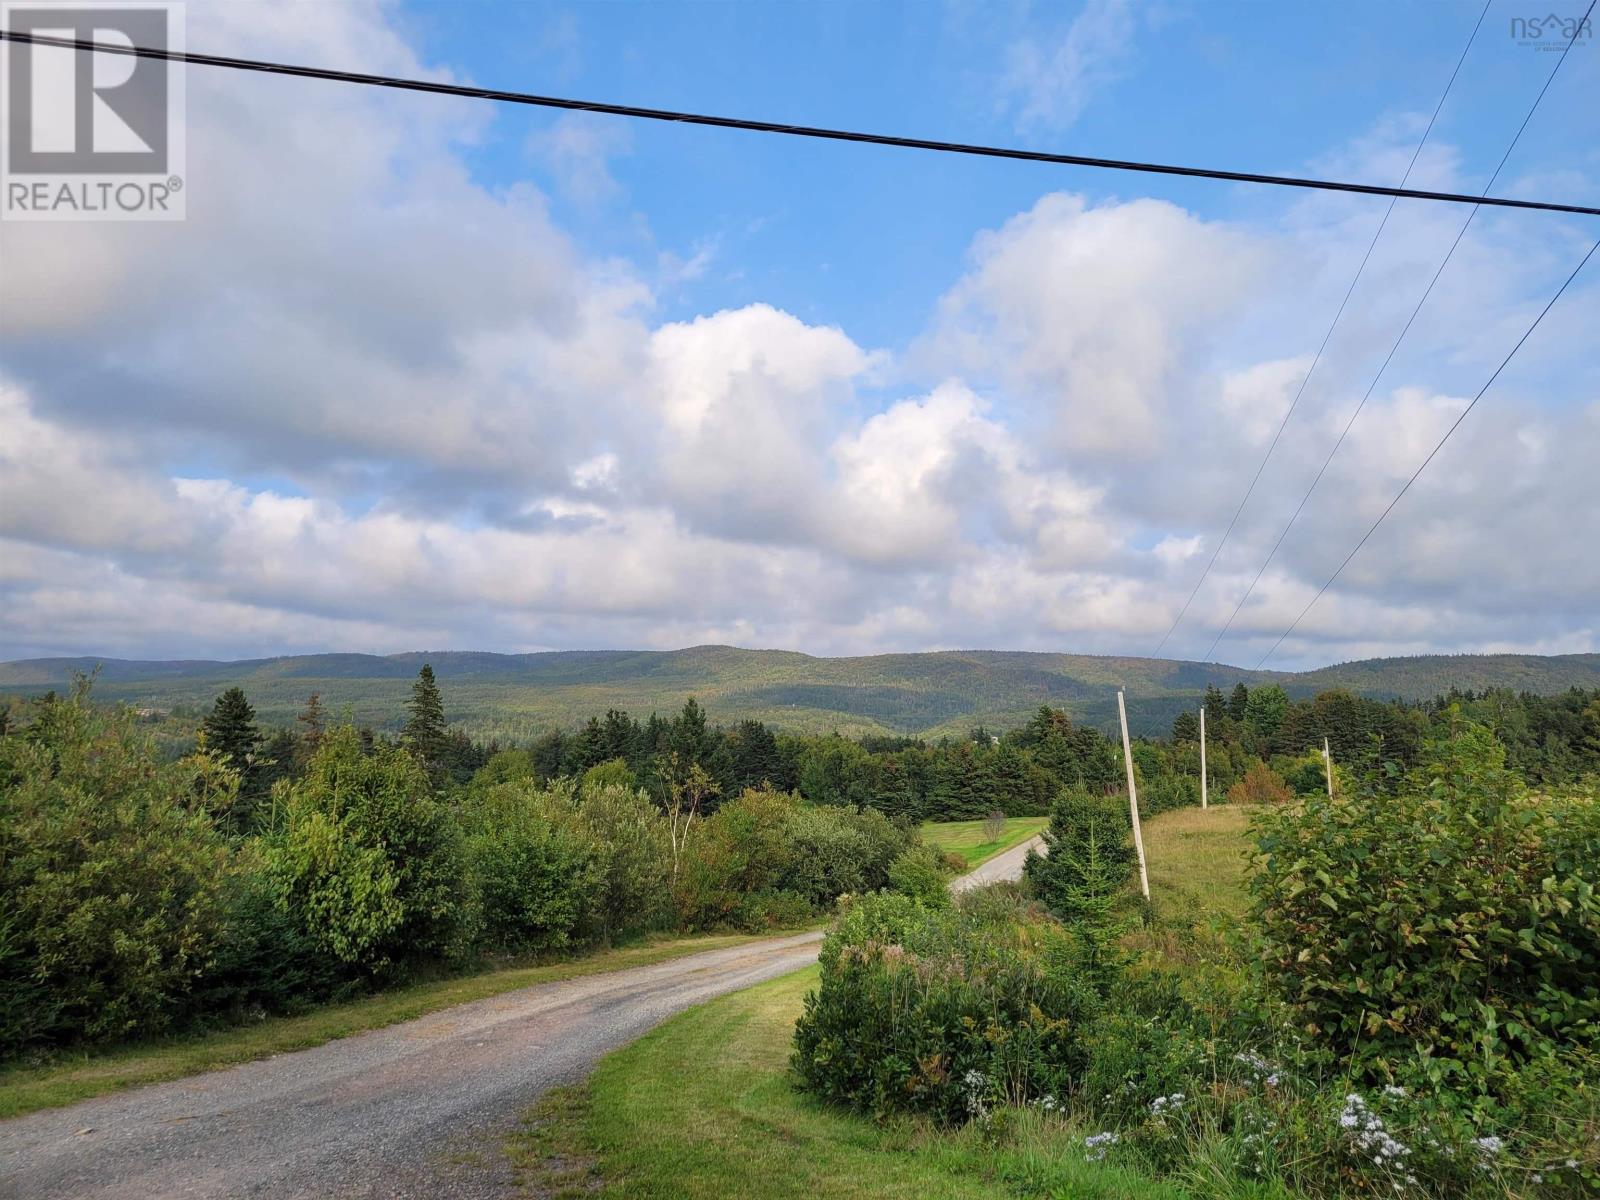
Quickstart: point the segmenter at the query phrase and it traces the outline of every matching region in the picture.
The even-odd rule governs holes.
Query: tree
[[[1227,715],[1234,721],[1241,724],[1245,721],[1250,691],[1241,681],[1236,684],[1230,696],[1227,707]]]
[[[440,763],[445,747],[447,732],[442,699],[431,665],[425,663],[421,668],[407,708],[410,715],[402,733],[401,742],[425,765],[433,769]]]
[[[1220,689],[1215,684],[1208,684],[1204,694],[1203,705],[1209,717],[1213,720],[1229,715],[1228,705]]]
[[[992,809],[986,815],[983,821],[982,830],[983,839],[987,843],[997,843],[1005,831],[1007,820],[1005,812],[998,809]]]
[[[1276,685],[1267,685],[1256,689],[1248,694],[1245,711],[1245,725],[1265,743],[1258,748],[1263,753],[1269,752],[1271,742],[1283,721],[1289,706],[1289,700],[1282,688]]]
[[[1246,805],[1283,804],[1293,799],[1293,795],[1284,780],[1259,760],[1255,760],[1242,778],[1229,789],[1227,796],[1229,803]]]
[[[414,755],[396,747],[380,747],[366,754],[356,731],[348,726],[329,730],[303,777],[285,791],[284,831],[267,846],[268,867],[286,911],[319,950],[366,972],[382,972],[398,961],[458,951],[472,916],[471,893],[462,888],[466,873],[458,830],[450,810],[435,799],[426,773]]]
[[[298,724],[302,726],[301,740],[307,757],[314,754],[324,734],[326,726],[325,712],[318,692],[312,692],[308,697],[303,708],[296,718]]]
[[[1175,742],[1197,742],[1199,738],[1199,722],[1195,713],[1185,710],[1175,717],[1172,728],[1172,737]]]
[[[262,734],[255,722],[255,714],[242,689],[236,686],[229,688],[218,696],[211,711],[201,724],[205,735],[205,749],[220,756],[238,771],[245,773],[253,761],[257,749],[262,741]]]
[[[265,797],[271,778],[267,771],[271,761],[261,752],[263,736],[255,721],[254,711],[240,687],[231,687],[221,694],[202,724],[204,750],[215,755],[238,775],[238,793],[227,813],[218,813],[219,823],[231,833],[242,834],[253,828],[255,810]]]
[[[717,785],[699,763],[685,759],[672,749],[659,757],[657,770],[663,786],[672,852],[672,881],[676,885],[690,830],[704,803],[719,792]]]

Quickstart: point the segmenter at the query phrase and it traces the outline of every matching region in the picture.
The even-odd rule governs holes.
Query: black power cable
[[[388,76],[139,46],[117,46],[84,39],[58,38],[0,29],[0,40],[206,66],[564,110],[826,140],[916,149],[972,156],[1373,195],[1600,216],[1600,207],[1397,188],[1358,183],[1043,152],[693,113],[541,95],[460,84]]]

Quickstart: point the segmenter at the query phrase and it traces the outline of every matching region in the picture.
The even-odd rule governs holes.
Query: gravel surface
[[[156,1200],[169,1197],[378,1198],[497,1198],[514,1194],[515,1184],[499,1151],[500,1138],[544,1090],[582,1078],[597,1059],[685,1008],[813,963],[822,934],[806,933],[510,992],[308,1049],[0,1122],[0,1197],[34,1200]],[[1019,875],[1027,844],[1000,855],[953,885],[958,888]]]

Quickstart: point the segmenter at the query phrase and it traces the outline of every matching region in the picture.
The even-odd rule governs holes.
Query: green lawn
[[[981,820],[924,823],[920,829],[924,842],[965,858],[969,870],[997,854],[1038,833],[1048,824],[1048,817],[1007,818],[1003,834],[997,840],[988,840],[984,831],[985,822]]]
[[[816,985],[814,968],[691,1009],[602,1061],[586,1085],[554,1092],[528,1113],[506,1150],[522,1171],[527,1194],[543,1197],[651,1197],[839,1200],[1037,1196],[1058,1200],[1178,1200],[1183,1197],[1236,1195],[1208,1187],[1192,1192],[1121,1169],[1084,1162],[1079,1133],[1042,1114],[1026,1113],[1003,1146],[986,1146],[978,1129],[938,1130],[916,1119],[879,1125],[819,1106],[794,1089],[787,1073],[793,1027],[805,992]],[[1147,822],[1144,831],[1155,907],[1176,923],[1242,911],[1246,811],[1228,807],[1166,813]],[[924,826],[928,841],[939,842],[939,830],[975,830],[980,821]],[[1040,817],[1008,831],[1011,845],[1041,827]],[[1253,1200],[1283,1196],[1276,1187],[1265,1185],[1249,1193]],[[969,836],[968,852],[997,853]]]
[[[57,1058],[37,1066],[15,1065],[0,1071],[0,1119],[55,1107],[125,1088],[159,1082],[316,1045],[364,1031],[401,1022],[443,1008],[533,985],[654,963],[705,950],[753,941],[753,935],[717,935],[653,941],[552,964],[505,969],[481,974],[421,983],[341,1004],[324,1006],[300,1016],[268,1018],[252,1025],[205,1034],[170,1038]]]

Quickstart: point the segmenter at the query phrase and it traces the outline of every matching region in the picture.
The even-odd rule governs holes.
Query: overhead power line
[[[1421,295],[1362,397],[1354,409],[1248,587],[1213,640],[1206,656],[1209,661],[1259,583],[1315,491],[1408,334],[1479,211],[1481,207],[1474,205],[1440,264]],[[1562,49],[1544,83],[1514,135],[1485,188],[1485,193],[1493,187],[1551,85],[1576,37],[1576,32]],[[1597,1],[1592,1],[1578,29],[1583,28]]]
[[[113,45],[86,39],[60,38],[0,29],[0,40],[285,76],[631,118],[991,158],[1352,193],[1600,216],[1600,207],[1501,197],[1484,197],[1358,183],[1046,152],[685,112],[560,97],[429,80],[389,76],[148,47]]]
[[[1600,241],[1596,241],[1485,383],[1412,474],[1404,485],[1327,580],[1257,664],[1257,670],[1275,653],[1376,531],[1466,418],[1574,279],[1600,247]]]
[[[1398,201],[1398,197],[1391,197],[1389,204],[1318,348],[1314,357],[1241,499],[1201,574],[1169,628],[1152,653],[1156,657],[1175,633],[1216,563],[1254,491],[1309,383],[1364,271]],[[1402,178],[1400,186],[1405,187],[1490,7],[1492,0],[1487,0],[1459,57]],[[1209,662],[1216,646],[1215,640],[1205,657]]]

